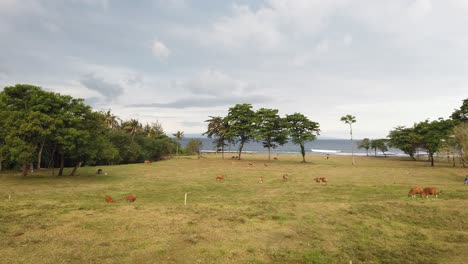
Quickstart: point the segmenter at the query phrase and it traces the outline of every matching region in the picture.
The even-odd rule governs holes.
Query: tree
[[[239,143],[239,155],[238,153],[239,161],[241,158],[242,150],[245,143],[249,142],[255,135],[255,113],[252,109],[252,104],[237,104],[233,107],[229,108],[228,114],[224,119],[227,124],[228,129],[226,135],[226,137],[233,140],[234,142]]]
[[[369,150],[371,147],[371,142],[369,138],[365,138],[359,142],[358,147],[360,149],[366,149],[366,155],[369,156]]]
[[[179,141],[183,139],[184,137],[184,132],[180,131],[177,131],[177,132],[173,134],[173,135],[177,141]],[[179,142],[176,147],[176,154],[178,157]]]
[[[256,135],[257,139],[262,141],[263,147],[268,149],[268,160],[271,160],[271,148],[275,149],[280,145],[284,145],[287,141],[287,131],[286,127],[285,122],[278,114],[278,110],[272,109],[260,108],[256,113],[256,119],[255,123],[257,127],[257,131]]]
[[[222,159],[224,159],[224,147],[228,145],[226,143],[227,139],[227,135],[228,125],[225,119],[219,116],[208,116],[211,118],[207,120],[204,122],[208,122],[208,124],[207,131],[202,135],[207,135],[208,138],[214,138],[213,142],[216,146],[216,150],[217,152],[220,148],[221,149],[222,155]]]
[[[120,120],[116,115],[112,114],[110,110],[106,111],[108,112],[103,113],[105,125],[108,128],[112,129],[116,129],[120,127],[119,124],[119,120]]]
[[[136,134],[142,132],[143,128],[141,124],[138,120],[134,119],[130,119],[129,121],[126,121],[122,123],[122,128],[128,133],[132,136],[132,140],[134,139]]]
[[[456,147],[457,145],[458,154],[463,165],[463,167],[466,167],[466,164],[468,160],[468,123],[462,123],[453,128],[453,133],[454,137],[457,144]]]
[[[200,152],[202,145],[202,141],[199,139],[190,139],[187,144],[186,148],[188,155],[197,154],[199,158],[200,156]]]
[[[288,131],[288,133],[291,138],[293,143],[299,145],[301,150],[301,154],[303,159],[302,162],[305,163],[305,142],[315,140],[320,131],[318,123],[310,120],[302,114],[298,113],[295,113],[291,115],[286,115],[286,119]]]
[[[352,165],[355,165],[354,152],[353,136],[352,129],[352,124],[356,122],[356,120],[355,116],[349,115],[349,114],[347,115],[340,118],[342,119],[339,119],[347,124],[349,124],[350,128],[351,145],[352,147]]]
[[[458,122],[467,123],[468,123],[468,98],[463,100],[463,103],[461,107],[453,112],[451,116],[452,119]]]
[[[427,150],[431,164],[431,166],[434,166],[434,155],[439,149],[450,134],[453,128],[453,121],[440,118],[439,120],[435,120],[430,122],[429,120],[415,124],[414,127],[415,132],[420,136],[421,142],[421,147]]]
[[[389,140],[389,146],[400,149],[406,154],[410,156],[414,160],[416,160],[415,155],[417,150],[421,144],[421,137],[416,132],[414,128],[407,128],[403,126],[399,126],[394,129],[390,131],[388,136]]]
[[[388,151],[388,148],[386,142],[388,141],[385,139],[373,139],[375,140],[371,140],[370,143],[371,148],[374,149],[375,152],[375,156],[377,156],[377,149],[378,151],[379,149],[386,158],[386,153],[384,152]]]

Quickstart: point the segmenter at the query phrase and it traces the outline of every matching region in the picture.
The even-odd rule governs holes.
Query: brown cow
[[[410,196],[414,198],[415,198],[417,194],[419,194],[421,198],[422,197],[424,190],[422,188],[418,187],[413,187],[413,189],[412,187],[408,193],[408,197]]]
[[[149,160],[145,160],[144,163],[147,164],[151,164],[151,161]]]
[[[135,194],[131,194],[129,195],[125,198],[127,201],[128,202],[134,202],[136,199],[136,195]]]
[[[423,193],[426,198],[428,198],[429,195],[434,195],[437,199],[440,192],[441,191],[439,191],[435,188],[424,188]]]
[[[265,177],[261,176],[259,178],[259,183],[263,183],[264,178]]]
[[[284,174],[282,177],[284,181],[287,181],[288,179],[288,174]]]
[[[327,184],[328,180],[326,177],[320,177],[318,178],[314,178],[314,180],[318,183],[322,182],[326,184]]]
[[[114,200],[108,195],[105,196],[105,201],[108,203],[113,203],[116,201]]]
[[[217,175],[216,178],[217,182],[219,180],[224,180],[225,178],[225,176],[223,175]]]

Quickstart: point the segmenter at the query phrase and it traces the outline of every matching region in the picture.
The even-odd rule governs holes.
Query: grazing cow
[[[276,157],[272,158],[275,160],[278,160],[278,158]]]
[[[248,165],[253,166],[253,163],[250,163],[249,161]]]
[[[225,178],[225,176],[223,175],[217,175],[216,178],[217,182],[219,180],[224,180]]]
[[[102,174],[103,170],[102,172],[102,169],[98,169],[96,173],[97,174]]]
[[[259,178],[259,183],[263,183],[264,178],[265,177],[261,176]]]
[[[326,184],[327,184],[328,180],[326,177],[321,177],[313,179],[318,183],[322,182]]]
[[[113,203],[116,201],[114,200],[108,195],[105,196],[105,201],[108,203]]]
[[[441,191],[439,191],[435,188],[424,188],[423,193],[426,198],[428,198],[429,195],[434,195],[437,199],[440,192]]]
[[[421,198],[422,197],[424,190],[422,188],[418,187],[413,187],[413,189],[412,187],[408,193],[408,197],[410,196],[414,198],[419,194]]]
[[[268,164],[264,164],[265,167],[268,167]]]
[[[151,165],[151,161],[149,160],[145,160],[144,163],[149,165],[150,163]]]
[[[282,177],[284,181],[287,181],[288,179],[288,174],[284,174]]]
[[[136,199],[136,195],[135,194],[131,194],[125,198],[127,201],[128,202],[134,202]]]

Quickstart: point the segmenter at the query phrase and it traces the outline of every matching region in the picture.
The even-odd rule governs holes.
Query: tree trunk
[[[271,161],[271,154],[270,151],[271,153],[271,149],[269,146],[268,148],[268,160]]]
[[[239,152],[238,159],[241,160],[241,155],[244,143],[245,142],[241,142],[239,149]]]
[[[37,169],[40,169],[41,167],[41,161],[43,148],[45,144],[45,138],[44,140],[41,144],[38,152],[38,156],[37,161],[38,159],[37,165]]]
[[[302,158],[303,158],[302,162],[305,163],[306,162],[305,157],[305,149],[304,144],[300,144]]]
[[[453,167],[456,167],[455,156],[454,154],[452,157],[453,165]]]
[[[81,167],[82,162],[81,161],[79,162],[78,163],[73,169],[70,175],[71,176],[75,176],[75,174],[78,168]]]
[[[59,171],[58,176],[63,176],[64,162],[64,154],[62,153],[60,153],[60,167]]]
[[[223,144],[221,148],[222,154],[222,158],[224,161],[224,141]]]
[[[25,177],[27,176],[28,172],[28,165],[27,163],[23,163],[22,168],[22,176]]]
[[[2,167],[3,159],[0,159],[0,173],[2,171]]]
[[[433,153],[430,153],[429,157],[430,155],[431,167],[435,166],[434,165],[434,162]]]

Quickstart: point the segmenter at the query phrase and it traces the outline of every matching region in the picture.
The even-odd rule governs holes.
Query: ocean
[[[316,139],[316,140],[305,143],[306,155],[351,155],[352,145],[350,139]],[[271,154],[300,154],[300,146],[289,142],[284,145],[271,150]],[[262,142],[256,142],[251,142],[244,144],[243,152],[248,153],[255,153],[264,154],[268,153],[268,149],[263,147]],[[216,147],[212,143],[213,139],[204,138],[200,138],[202,141],[202,152],[216,152]],[[357,149],[358,140],[353,140],[354,150],[355,155],[366,156],[366,149]],[[388,155],[408,156],[398,149],[389,148],[389,151],[385,153]],[[225,152],[238,152],[238,145],[232,146],[233,145],[225,147]],[[191,138],[185,138],[180,141],[182,147],[185,147],[188,142]],[[375,156],[374,150],[369,149],[369,155]],[[377,151],[377,156],[383,156],[382,152]]]

